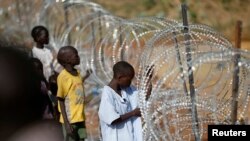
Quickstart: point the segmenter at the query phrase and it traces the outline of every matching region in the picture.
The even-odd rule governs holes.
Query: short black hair
[[[72,50],[76,50],[77,52],[77,49],[72,46],[64,46],[60,48],[57,55],[57,59],[60,65],[64,66],[65,64],[66,62],[67,64],[67,59],[66,61],[69,52],[67,51]]]
[[[116,78],[118,74],[125,75],[126,75],[131,72],[134,72],[134,69],[132,65],[125,61],[120,61],[116,63],[113,67],[114,78],[115,76]]]
[[[40,36],[41,32],[41,31],[45,31],[48,36],[49,34],[48,29],[45,27],[41,25],[40,25],[33,27],[33,28],[31,32],[31,35],[35,41],[36,37]]]

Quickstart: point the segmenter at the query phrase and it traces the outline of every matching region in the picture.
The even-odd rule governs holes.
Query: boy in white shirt
[[[137,91],[134,86],[130,86],[135,73],[133,67],[128,63],[124,61],[120,61],[115,64],[113,68],[113,73],[114,73],[113,77],[108,86],[104,86],[102,93],[101,101],[98,113],[99,115],[101,128],[102,138],[103,141],[142,141],[142,131],[141,118],[140,120],[141,113],[139,108],[137,108]]]
[[[36,47],[35,45],[32,49],[32,54],[34,58],[38,58],[42,63],[44,67],[44,69],[43,69],[46,80],[48,81],[49,77],[53,74],[53,71],[58,71],[55,73],[60,73],[58,72],[62,70],[62,67],[57,63],[55,58],[56,54],[55,50],[52,48],[48,48],[49,40],[49,33],[46,27],[40,25],[34,27],[31,32],[31,35],[36,43]]]

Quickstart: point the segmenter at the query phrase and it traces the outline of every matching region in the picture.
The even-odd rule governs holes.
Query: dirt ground
[[[250,51],[250,41],[242,41],[241,46],[242,49],[245,49]],[[235,43],[233,42],[232,42],[233,44]]]

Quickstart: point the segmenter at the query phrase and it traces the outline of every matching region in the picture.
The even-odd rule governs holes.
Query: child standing
[[[43,117],[45,119],[51,119],[55,118],[53,116],[54,111],[53,108],[52,103],[49,97],[48,82],[47,82],[43,73],[43,65],[41,61],[39,59],[35,58],[31,58],[31,62],[34,67],[35,71],[34,69],[35,74],[36,72],[37,78],[41,83],[39,84],[41,85],[40,88],[43,99],[43,106],[44,110]]]
[[[74,67],[80,63],[80,59],[78,55],[78,52],[74,47],[70,46],[66,46],[61,48],[60,49],[57,57],[58,61],[64,68],[60,73],[58,76],[57,81],[58,86],[57,97],[59,102],[60,120],[63,126],[64,136],[65,134],[65,140],[83,141],[87,136],[86,131],[85,124],[85,120],[84,105],[85,99],[83,83],[82,79],[78,70],[74,68]]]
[[[54,57],[56,53],[54,49],[52,48],[48,48],[49,40],[49,33],[46,27],[40,25],[34,27],[31,32],[31,35],[36,43],[36,44],[32,49],[32,54],[34,58],[37,58],[42,62],[43,66],[43,70],[46,80],[48,81],[50,75],[52,75],[55,70],[58,72],[59,72],[61,68],[60,67],[56,61],[54,61]]]
[[[130,86],[135,73],[133,67],[128,63],[124,61],[121,61],[116,63],[113,67],[113,77],[111,81],[108,86],[104,86],[102,93],[102,96],[99,110],[98,112],[100,120],[101,129],[102,137],[103,141],[142,141],[142,130],[140,118],[141,115],[140,110],[137,106],[137,91],[134,86]],[[138,125],[138,118],[140,123]]]

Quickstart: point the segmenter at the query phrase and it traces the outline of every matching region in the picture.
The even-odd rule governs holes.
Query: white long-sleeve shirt
[[[103,141],[142,141],[142,131],[141,118],[139,117],[134,117],[129,119],[124,122],[118,124],[112,125],[111,124],[113,121],[117,119],[122,115],[131,111],[137,107],[137,91],[132,87],[128,87],[128,88],[121,91],[121,96],[118,95],[113,89],[108,86],[104,86],[102,93],[102,96],[100,105],[98,113],[99,115],[101,128],[102,138]]]

